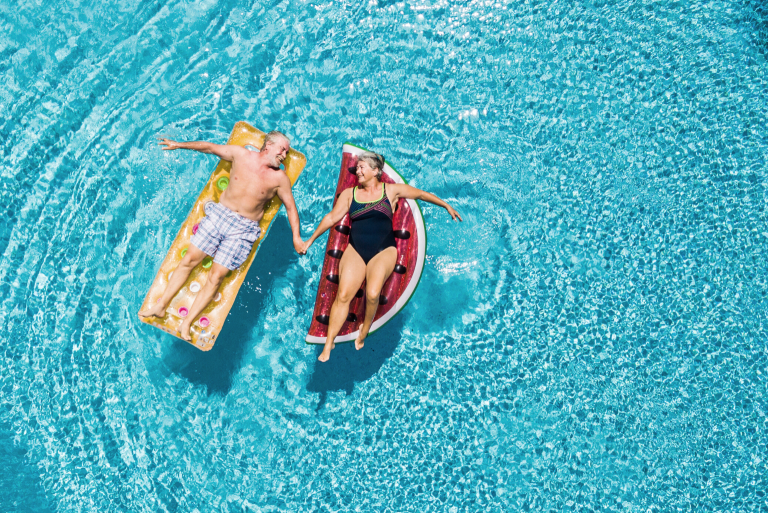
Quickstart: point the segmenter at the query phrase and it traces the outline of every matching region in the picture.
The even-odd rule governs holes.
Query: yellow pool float
[[[192,326],[190,343],[205,352],[212,348],[258,250],[282,204],[276,195],[266,206],[260,224],[261,234],[254,244],[248,257],[240,267],[227,275],[214,299],[206,308]],[[228,185],[231,162],[220,160],[200,194],[172,244],[139,311],[145,310],[162,296],[172,273],[186,253],[190,240],[204,216],[204,205],[209,202],[218,202],[221,195]],[[192,272],[186,282],[169,304],[165,317],[161,319],[155,317],[139,318],[142,322],[149,324],[181,339],[178,330],[197,293],[205,282],[213,259],[207,256]],[[263,144],[265,133],[244,122],[237,122],[233,128],[227,144],[258,148]],[[285,171],[293,186],[306,165],[306,156],[291,148],[283,163]]]

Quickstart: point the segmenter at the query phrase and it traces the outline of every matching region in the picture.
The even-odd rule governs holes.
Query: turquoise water
[[[201,2],[5,2],[0,5],[0,169],[2,187],[0,242],[0,511],[228,512],[271,511],[765,511],[768,506],[767,274],[768,12],[759,0],[698,2],[646,1],[592,2],[288,2],[256,3],[209,0]],[[154,142],[158,136],[224,142],[236,120],[286,131],[310,161],[294,190],[306,237],[329,208],[345,140],[382,152],[411,182],[450,201],[466,220],[458,226],[439,208],[423,204],[430,252],[421,283],[408,307],[359,351],[339,345],[327,366],[315,363],[319,349],[304,344],[325,244],[317,243],[306,258],[293,253],[285,214],[277,218],[213,351],[205,354],[137,321],[136,313],[173,237],[215,164],[213,157],[187,152],[162,153]]]

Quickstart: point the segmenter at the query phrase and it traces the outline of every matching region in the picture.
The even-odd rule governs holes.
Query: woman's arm
[[[454,220],[464,221],[463,220],[460,215],[446,202],[433,194],[405,184],[393,184],[388,186],[390,187],[395,196],[394,201],[396,202],[399,198],[408,199],[413,199],[422,200],[445,208]]]
[[[312,236],[305,242],[304,251],[306,251],[320,235],[340,221],[349,210],[352,194],[352,189],[350,188],[343,191],[340,195],[336,203],[331,212],[324,216]]]

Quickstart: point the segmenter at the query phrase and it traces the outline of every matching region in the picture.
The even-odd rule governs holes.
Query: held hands
[[[299,237],[294,237],[293,242],[295,250],[298,254],[302,255],[306,254],[308,245]]]
[[[181,146],[175,141],[166,138],[162,138],[159,142],[158,144],[165,147],[161,148],[164,150],[173,150],[181,148]]]
[[[301,250],[297,249],[297,253],[298,251],[301,255],[306,254],[310,246],[312,245],[313,241],[310,239],[301,243]]]

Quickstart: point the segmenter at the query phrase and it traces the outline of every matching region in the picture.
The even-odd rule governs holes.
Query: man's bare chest
[[[233,189],[233,192],[238,191],[238,195],[242,194],[250,196],[256,199],[267,199],[273,196],[278,185],[274,178],[265,173],[261,173],[252,169],[232,169],[230,176],[230,185]]]

